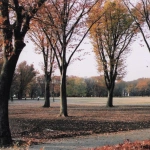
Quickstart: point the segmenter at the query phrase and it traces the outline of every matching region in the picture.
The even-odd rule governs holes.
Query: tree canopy
[[[150,36],[150,32],[149,34],[150,28],[150,18],[149,20],[150,12],[150,1],[148,0],[141,0],[137,1],[137,3],[132,2],[134,1],[128,0],[123,0],[123,1],[127,8],[131,16],[138,27],[139,30],[147,47],[150,53],[150,46],[148,41]]]
[[[29,84],[31,84],[35,78],[37,73],[35,70],[33,65],[32,64],[30,65],[29,66],[25,60],[24,62],[20,63],[17,68],[14,76],[13,84],[16,84],[11,86],[13,86],[17,85],[15,90],[16,90],[18,97],[18,99],[23,99],[21,98],[27,94],[25,93]]]
[[[104,75],[106,86],[108,90],[108,101],[107,105],[111,107],[112,106],[113,106],[112,102],[113,92],[115,84],[115,80],[118,78],[122,78],[124,75],[124,68],[125,54],[130,50],[128,47],[134,35],[136,28],[136,27],[132,18],[128,12],[127,8],[124,6],[123,2],[118,0],[116,1],[109,1],[109,0],[105,2],[104,7],[103,9],[99,9],[99,5],[96,6],[90,14],[89,16],[90,20],[94,18],[95,13],[98,12],[97,15],[99,15],[103,14],[101,18],[99,20],[92,28],[90,33],[94,50],[98,64],[99,68],[99,71],[102,71]]]
[[[45,4],[44,10],[43,11],[47,14],[41,17],[47,19],[41,19],[37,16],[38,19],[42,21],[45,25],[43,29],[44,32],[49,40],[50,45],[53,50],[55,54],[59,70],[60,70],[61,77],[60,86],[60,95],[61,99],[60,104],[60,116],[68,116],[67,107],[66,86],[66,77],[67,69],[73,57],[76,52],[80,52],[81,50],[79,47],[80,45],[83,41],[89,31],[89,30],[96,21],[94,20],[90,22],[90,26],[88,27],[86,26],[87,18],[88,20],[87,15],[98,1],[102,3],[102,0],[86,0],[82,1],[78,0],[74,1],[74,0],[67,1],[67,0],[62,1],[60,0],[56,1],[50,0]]]

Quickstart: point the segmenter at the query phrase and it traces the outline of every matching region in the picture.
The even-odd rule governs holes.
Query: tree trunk
[[[113,107],[113,90],[108,90],[108,96],[107,105],[105,106],[109,107]]]
[[[12,81],[14,72],[18,58],[20,53],[12,56],[9,60],[5,60],[3,66],[0,77],[0,146],[7,146],[11,144],[12,142],[12,140],[9,126],[8,111],[8,103],[10,91]]]
[[[18,93],[18,99],[21,100],[22,100],[23,92],[23,90],[21,88]]]
[[[11,144],[12,142],[12,140],[9,126],[8,113],[8,97],[6,98],[7,97],[3,95],[5,94],[0,94],[0,146],[6,146]],[[1,92],[3,90],[1,90],[4,86],[4,84],[2,85],[1,83],[0,90]]]
[[[66,87],[66,75],[67,67],[64,67],[62,70],[60,78],[60,116],[68,117],[66,116],[68,116],[67,107],[67,102]]]
[[[111,91],[108,91],[108,96],[107,107],[113,107],[113,96]]]
[[[45,78],[45,103],[43,107],[50,107],[50,77],[47,75]]]

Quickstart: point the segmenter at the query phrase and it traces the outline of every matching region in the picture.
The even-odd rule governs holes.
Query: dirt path
[[[31,145],[33,146],[29,147],[29,150],[65,150],[83,150],[93,148],[100,146],[109,145],[113,145],[117,144],[122,143],[128,139],[132,142],[135,141],[140,140],[149,140],[150,138],[150,129],[145,129],[143,130],[139,130],[123,132],[107,134],[93,135],[94,136],[80,137],[76,138],[66,139],[50,142],[45,144],[37,145]]]

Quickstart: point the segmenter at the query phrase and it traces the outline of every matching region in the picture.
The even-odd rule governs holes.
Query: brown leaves
[[[130,142],[130,141],[128,138],[123,144],[119,144],[112,146],[105,146],[97,148],[92,149],[95,150],[145,150],[148,149],[146,150],[150,149],[150,141],[146,140],[148,141],[140,141]]]
[[[28,150],[28,149],[30,145],[34,144],[36,144],[31,141],[32,140],[25,141],[19,140],[15,140],[14,142],[13,140],[12,146],[7,148],[6,146],[6,149],[21,150]],[[2,149],[3,149],[3,148],[2,147]]]
[[[51,108],[45,108],[41,107],[39,103],[34,103],[30,104],[24,103],[17,105],[16,104],[10,105],[10,110],[9,114],[10,120],[10,125],[13,138],[18,138],[24,141],[38,142],[39,143],[46,142],[47,140],[51,140],[69,137],[97,134],[124,131],[148,128],[150,127],[150,111],[149,107],[136,107],[132,106],[124,107],[115,107],[111,109],[106,108],[97,106],[73,105],[68,105],[68,109],[70,116],[66,118],[64,117],[56,117],[59,113],[59,108],[57,102],[51,104]]]

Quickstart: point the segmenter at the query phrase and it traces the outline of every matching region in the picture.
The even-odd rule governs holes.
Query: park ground
[[[51,100],[51,108],[43,108],[44,101],[41,98],[38,102],[35,98],[35,100],[16,100],[9,102],[9,110],[10,126],[13,140],[15,140],[15,145],[21,145],[25,146],[33,144],[37,144],[46,143],[52,141],[56,141],[61,139],[87,136],[94,135],[113,133],[132,130],[137,130],[146,129],[150,128],[150,97],[132,97],[118,98],[114,98],[114,108],[109,108],[105,107],[107,98],[84,98],[68,98],[68,111],[69,117],[58,117],[59,111],[59,98],[55,98],[55,101]],[[129,141],[124,144],[120,145],[121,146],[128,145],[132,144]],[[24,142],[26,144],[20,144]],[[102,147],[105,148],[109,147]],[[148,144],[145,145],[148,146]]]

